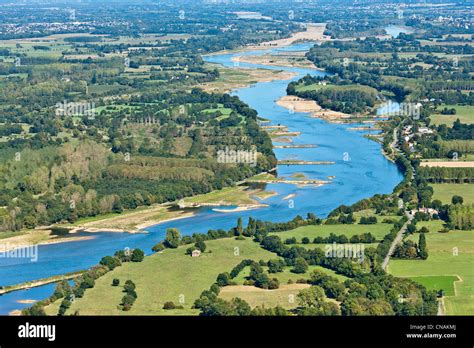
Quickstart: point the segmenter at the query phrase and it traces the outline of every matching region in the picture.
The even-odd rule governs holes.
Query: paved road
[[[396,246],[400,243],[403,238],[403,234],[406,230],[407,226],[412,222],[413,217],[410,213],[406,212],[406,217],[407,215],[408,220],[402,227],[397,234],[391,245],[389,250],[382,264],[382,267],[384,271],[386,271],[390,258],[394,251]]]

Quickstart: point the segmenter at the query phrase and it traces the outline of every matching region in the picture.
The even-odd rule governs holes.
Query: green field
[[[263,192],[260,190],[252,190],[247,187],[243,186],[238,186],[236,187],[230,187],[224,188],[220,190],[216,190],[206,194],[198,195],[184,199],[184,203],[197,203],[220,204],[253,204],[257,203],[255,199],[252,198],[252,196]]]
[[[264,250],[256,243],[248,239],[240,241],[232,238],[207,241],[207,251],[197,259],[184,254],[187,246],[183,246],[176,249],[167,249],[161,253],[146,257],[142,263],[126,263],[98,279],[94,288],[87,290],[83,298],[77,299],[66,313],[70,314],[78,310],[80,315],[164,315],[168,314],[185,315],[195,315],[199,312],[191,308],[194,302],[198,298],[202,291],[208,289],[215,281],[219,273],[229,271],[243,259],[266,260],[277,257],[276,255]],[[115,287],[111,285],[113,278],[118,278],[121,284],[130,279],[136,284],[137,299],[130,311],[124,312],[118,307],[124,294],[122,286]],[[183,304],[184,310],[162,310],[163,304],[168,301],[173,301],[176,305]],[[55,303],[46,308],[48,314],[52,315],[56,314],[59,303]]]
[[[349,91],[354,90],[363,91],[369,93],[377,93],[377,90],[371,87],[363,85],[356,84],[340,85],[329,85],[331,84],[324,85],[314,84],[310,84],[308,85],[300,85],[296,86],[296,91],[300,92],[316,90],[325,89],[333,89],[343,91]]]
[[[474,315],[474,268],[473,264],[474,242],[474,231],[451,231],[447,233],[442,233],[436,232],[442,229],[442,221],[430,221],[428,222],[418,222],[417,228],[425,226],[431,231],[426,234],[427,245],[429,255],[427,260],[390,260],[388,271],[395,276],[406,277],[429,277],[429,279],[423,279],[421,283],[425,282],[430,287],[441,286],[445,286],[446,296],[445,301],[446,311],[448,315]],[[461,280],[454,283],[455,296],[448,296],[450,287],[449,282],[458,276]],[[418,234],[408,237],[416,242],[418,239]]]
[[[445,296],[454,296],[455,294],[454,286],[454,282],[461,280],[456,276],[421,276],[419,277],[411,277],[409,278],[424,286],[429,290],[444,290]]]
[[[290,231],[271,233],[277,235],[283,240],[293,237],[295,237],[299,243],[303,237],[308,237],[311,241],[316,237],[327,237],[332,233],[339,235],[343,235],[350,237],[354,235],[358,235],[369,232],[375,236],[378,240],[382,240],[385,235],[388,234],[393,225],[391,224],[382,223],[383,218],[400,218],[398,217],[382,217],[378,216],[379,223],[372,225],[348,224],[326,225],[315,225],[300,227]]]
[[[474,203],[474,185],[470,184],[429,184],[433,187],[434,191],[433,199],[438,199],[444,204],[450,204],[451,200],[454,195],[462,196],[465,204],[470,204]]]
[[[450,115],[434,114],[430,116],[430,118],[433,124],[437,125],[441,124],[445,124],[451,126],[455,120],[459,118],[462,123],[470,124],[474,123],[474,106],[466,105],[442,105],[437,109],[442,111],[445,107],[449,108],[455,108],[457,112],[456,111],[456,115]]]
[[[294,244],[291,244],[311,250],[312,249],[318,248],[324,251],[327,250],[332,250],[333,248],[333,244],[319,244],[309,243],[307,244],[298,243]],[[354,246],[354,247],[358,246],[362,244],[364,248],[376,248],[379,243],[375,242],[377,243],[345,243],[344,246]]]

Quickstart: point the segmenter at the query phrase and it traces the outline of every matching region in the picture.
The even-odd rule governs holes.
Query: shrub
[[[121,266],[121,262],[119,258],[110,256],[106,256],[102,258],[99,263],[109,268],[109,270],[112,270],[119,266]]]
[[[231,283],[231,279],[229,273],[225,272],[226,273],[220,273],[217,278],[217,280],[216,282],[218,286],[223,287],[228,285]]]
[[[278,289],[279,287],[279,280],[276,278],[271,279],[268,283],[268,289],[272,290],[273,289]]]
[[[201,240],[195,243],[195,247],[201,251],[201,252],[205,252],[206,248],[206,245],[204,241]]]
[[[424,226],[417,232],[422,233],[429,233],[429,229],[426,227]]]
[[[294,267],[292,270],[293,273],[301,274],[306,272],[308,268],[308,264],[304,258],[300,257],[299,257],[297,258],[296,258]]]
[[[152,251],[154,252],[158,252],[162,251],[166,248],[164,244],[161,242],[152,247]]]
[[[67,228],[54,226],[54,227],[51,228],[51,232],[53,235],[62,236],[69,234],[70,230]]]
[[[133,281],[129,280],[128,279],[125,283],[124,287],[124,291],[127,292],[135,290],[136,287]]]
[[[134,262],[142,262],[144,258],[144,252],[143,250],[136,248],[138,249],[134,249],[131,256],[131,261]]]
[[[176,306],[173,301],[168,301],[164,303],[163,308],[165,310],[171,310],[176,308]]]

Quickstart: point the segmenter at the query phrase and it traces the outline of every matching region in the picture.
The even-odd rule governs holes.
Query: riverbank
[[[93,236],[61,236],[53,235],[50,229],[37,229],[33,230],[29,230],[20,232],[16,235],[9,237],[0,239],[0,253],[7,252],[22,248],[30,247],[36,245],[44,245],[64,243],[82,241],[92,239],[95,237]]]
[[[121,214],[109,214],[82,219],[74,224],[63,224],[59,226],[71,229],[67,236],[53,235],[50,228],[46,228],[22,231],[15,235],[0,239],[0,253],[37,245],[55,244],[90,240],[96,238],[92,236],[75,236],[75,234],[87,232],[88,233],[146,233],[146,229],[152,226],[169,222],[194,217],[196,208],[207,206],[215,207],[224,206],[235,206],[234,212],[268,207],[257,201],[269,198],[277,193],[269,192],[262,189],[250,189],[245,186],[236,186],[222,189],[184,199],[181,209],[176,208],[176,202],[166,203],[147,207],[143,207],[130,211],[126,211]]]
[[[281,39],[260,43],[259,45],[249,46],[250,49],[259,49],[267,47],[275,48],[279,48],[291,45],[299,42],[308,41],[313,41],[318,42],[331,40],[329,36],[324,35],[324,31],[326,30],[326,23],[308,23],[306,26],[307,31],[303,31],[292,34],[289,38]]]
[[[316,67],[311,61],[307,60],[305,56],[300,53],[306,53],[297,51],[289,53],[274,55],[267,54],[265,55],[246,55],[233,57],[232,61],[238,64],[241,63],[245,63],[262,65],[273,66],[298,67],[299,68],[314,69],[322,71],[324,70]]]
[[[340,112],[328,109],[324,109],[317,103],[313,100],[301,98],[296,96],[287,95],[280,98],[276,103],[281,106],[287,109],[291,112],[297,112],[310,113],[310,117],[318,118],[323,119],[330,122],[337,123],[343,123],[343,122],[354,118],[354,116]]]
[[[333,41],[329,36],[324,35],[324,30],[325,32],[327,23],[306,23],[306,30],[293,33],[290,37],[286,38],[263,42],[259,44],[255,45],[250,45],[235,49],[231,49],[223,50],[207,54],[209,56],[227,54],[232,54],[251,51],[260,50],[267,48],[281,48],[304,42],[315,42]]]
[[[64,280],[68,280],[73,279],[78,277],[84,273],[84,271],[77,272],[69,273],[64,275],[54,276],[46,278],[33,281],[26,282],[10,286],[0,287],[0,295],[2,295],[10,292],[15,291],[37,287],[52,283],[58,282]],[[32,303],[33,300],[21,300],[24,302],[17,302],[20,303]]]
[[[237,89],[261,82],[270,82],[278,80],[290,80],[296,76],[296,73],[280,70],[258,69],[239,67],[237,62],[235,62],[236,66],[235,68],[225,68],[221,66],[218,67],[214,64],[208,64],[209,67],[216,68],[219,70],[220,75],[217,80],[200,84],[198,87],[209,93],[229,93]]]

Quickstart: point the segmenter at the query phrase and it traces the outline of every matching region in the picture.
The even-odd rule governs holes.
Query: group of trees
[[[426,238],[424,233],[420,233],[419,238],[418,244],[417,244],[410,240],[406,239],[400,244],[396,247],[393,254],[393,258],[406,259],[414,259],[418,258],[423,259],[428,259],[428,252],[426,242]]]
[[[312,243],[317,244],[325,244],[336,243],[340,244],[355,243],[374,243],[377,239],[369,232],[358,235],[354,235],[349,238],[345,235],[337,235],[331,232],[328,237],[324,237],[318,236],[313,239]],[[285,239],[284,244],[298,244],[297,238],[293,237]],[[303,237],[301,240],[301,244],[309,244],[311,240],[307,237]]]
[[[192,143],[188,154],[180,158],[169,158],[174,156],[169,149],[162,153],[150,152],[143,147],[137,148],[129,136],[124,137],[113,121],[103,125],[109,133],[108,141],[112,146],[112,154],[97,140],[83,140],[74,145],[52,146],[39,150],[27,150],[20,152],[20,159],[13,158],[5,163],[6,181],[0,184],[0,201],[9,207],[0,214],[0,226],[5,230],[14,230],[34,227],[39,224],[47,225],[67,220],[72,223],[79,218],[111,212],[120,212],[140,206],[177,200],[187,196],[204,193],[227,186],[275,166],[276,162],[269,136],[257,126],[255,112],[235,97],[209,94],[194,89],[191,93],[141,96],[140,102],[169,99],[165,102],[171,105],[187,105],[191,103],[221,103],[234,110],[247,120],[225,136],[225,131],[218,126],[212,128],[204,134],[195,129],[191,135]],[[258,153],[256,165],[225,163],[217,163],[215,151],[221,146],[238,149],[241,139],[247,139],[243,142],[249,149],[254,147]],[[173,135],[173,128],[168,124],[163,126],[166,130],[162,136],[165,140]],[[53,157],[53,152],[61,152],[61,157]],[[150,148],[156,145],[149,142]],[[163,154],[167,157],[156,157]]]
[[[396,99],[401,101],[407,98],[411,100],[422,99],[434,100],[438,103],[452,104],[465,103],[470,105],[474,102],[472,93],[462,93],[463,90],[470,90],[471,79],[469,75],[471,68],[469,60],[461,60],[457,67],[453,67],[452,60],[433,54],[423,54],[427,51],[434,53],[447,53],[468,54],[473,50],[465,45],[435,45],[428,47],[421,45],[419,39],[413,35],[400,34],[397,38],[387,39],[369,38],[345,41],[330,41],[314,47],[307,53],[307,58],[333,75],[323,79],[339,85],[358,84],[374,88],[378,91],[388,91],[394,95]],[[402,52],[420,52],[408,58],[398,54]],[[408,86],[404,82],[405,77],[413,80],[417,84]],[[366,97],[360,94],[357,102],[362,103]],[[392,56],[379,55],[386,52]],[[368,56],[367,52],[377,54]],[[421,66],[428,65],[427,69]]]
[[[447,224],[448,228],[452,229],[465,230],[472,230],[474,227],[474,205],[463,205],[458,203],[451,205],[448,209],[448,219]]]
[[[354,85],[335,85],[317,86],[311,89],[298,89],[299,84],[305,86],[321,82],[321,79],[314,77],[308,75],[300,80],[290,83],[287,88],[287,94],[310,99],[315,100],[321,107],[350,114],[357,113],[363,113],[369,111],[375,104],[377,100],[377,94],[373,91],[361,88],[360,86]]]
[[[231,31],[217,30],[207,22],[201,30],[213,32],[209,36],[141,42],[136,50],[137,43],[115,43],[115,36],[67,38],[62,57],[33,57],[23,51],[21,45],[1,52],[20,59],[21,64],[4,60],[0,65],[0,75],[6,75],[0,100],[6,106],[0,117],[0,135],[5,141],[0,142],[0,155],[5,159],[0,168],[5,174],[0,182],[0,205],[8,207],[0,210],[0,230],[16,230],[65,221],[73,222],[80,218],[174,200],[224,187],[275,166],[276,162],[270,138],[257,124],[257,113],[237,97],[226,94],[206,93],[194,87],[200,83],[215,80],[220,75],[216,69],[206,69],[201,54],[246,43],[254,43],[287,35],[299,26],[290,23],[277,31],[273,31],[278,25],[265,21],[236,20]],[[254,150],[258,153],[256,167],[243,164],[217,164],[215,151],[225,147],[237,150]],[[82,115],[58,115],[54,108],[64,102],[95,104],[93,118]],[[129,55],[131,69],[150,64],[150,79],[156,78],[151,85],[149,78],[137,78],[126,69],[121,53]],[[131,162],[138,157],[151,159],[178,158],[184,160],[178,165],[141,165]],[[62,150],[77,141],[97,144],[73,158]],[[62,155],[35,162],[23,152],[40,151],[46,148]],[[78,167],[100,168],[98,173],[77,174]],[[176,25],[167,18],[159,26],[159,32]],[[179,29],[196,30],[182,20]],[[105,158],[91,161],[95,153],[103,154],[106,148]],[[115,31],[120,23],[101,29]],[[16,169],[22,161],[29,164],[20,171]],[[210,12],[213,21],[219,22],[223,19]],[[227,118],[219,109],[231,109]],[[70,57],[71,50],[83,57]],[[146,25],[158,28],[153,20]],[[48,49],[48,45],[44,45],[34,50]],[[196,162],[206,163],[205,167],[197,166]],[[14,157],[21,152],[21,161]],[[250,30],[261,29],[257,35]],[[127,93],[127,98],[121,98],[122,93]],[[140,35],[133,33],[135,40]]]
[[[130,280],[127,280],[124,285],[124,290],[125,294],[122,299],[121,303],[123,312],[124,311],[129,311],[132,307],[134,303],[137,298],[136,287],[134,282]]]
[[[425,166],[427,167],[419,167],[417,172],[419,177],[431,183],[474,183],[474,168],[464,167],[431,167]]]
[[[454,122],[452,127],[448,127],[446,124],[442,124],[437,127],[437,134],[445,140],[472,140],[474,137],[474,124],[464,124],[458,119]]]

